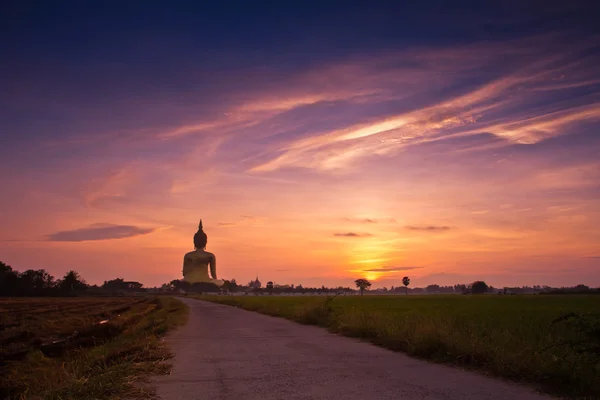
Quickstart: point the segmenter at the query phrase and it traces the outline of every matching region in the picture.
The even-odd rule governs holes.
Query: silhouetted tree
[[[126,290],[131,291],[133,291],[142,290],[143,286],[143,284],[139,282],[133,281],[127,281],[125,282],[126,286]]]
[[[4,274],[10,274],[15,273],[10,265],[0,261],[0,276],[4,278]]]
[[[271,293],[272,295],[274,285],[272,281],[269,281],[268,283],[267,281],[266,288],[270,295]]]
[[[457,284],[453,286],[455,294],[456,293],[465,293],[467,289],[466,285],[462,284]]]
[[[124,290],[125,286],[124,280],[121,278],[117,278],[112,280],[106,281],[103,282],[102,288],[106,290],[114,290],[112,291]]]
[[[365,289],[368,289],[371,285],[371,283],[366,279],[360,278],[362,279],[359,279],[355,280],[356,287],[360,290],[360,294],[363,295]]]
[[[471,286],[471,293],[474,294],[483,294],[487,292],[489,288],[488,289],[488,285],[485,282],[481,281],[475,281]]]
[[[408,287],[410,283],[410,279],[406,276],[402,278],[402,282],[405,287],[405,292],[407,296],[408,293]]]
[[[168,284],[175,290],[189,291],[192,285],[188,282],[183,280],[175,279],[177,280],[173,280]]]
[[[14,271],[10,265],[0,262],[0,296],[9,296],[17,294],[17,287],[19,276],[18,272]]]
[[[53,276],[43,269],[37,270],[31,270],[31,269],[19,274],[18,285],[18,289],[21,295],[38,296],[50,295],[55,284]]]
[[[228,292],[230,291],[230,287],[231,283],[229,280],[224,280],[223,283],[222,287],[221,285],[221,290],[224,292]]]
[[[137,291],[142,290],[143,284],[138,282],[132,281],[125,281],[121,278],[117,278],[109,281],[105,281],[102,286],[102,288],[108,291],[114,292]]]
[[[440,286],[436,284],[431,284],[433,285],[429,285],[424,289],[429,293],[435,293],[440,291]]]
[[[76,271],[70,270],[58,284],[59,289],[62,294],[70,294],[72,295],[80,291],[88,289],[85,282]]]
[[[223,292],[236,292],[241,289],[240,288],[237,283],[235,279],[230,280],[232,281],[226,280],[224,280],[224,282],[221,288]]]

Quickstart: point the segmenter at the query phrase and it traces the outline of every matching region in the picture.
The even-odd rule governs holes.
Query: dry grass
[[[559,395],[600,397],[600,296],[366,296],[338,297],[332,300],[315,297],[243,296],[206,296],[202,298],[296,321],[325,327],[334,332],[364,339],[387,348],[422,358],[475,369],[512,380],[534,384],[543,391]],[[564,314],[572,317],[558,321]]]
[[[147,398],[153,395],[151,390],[135,384],[143,381],[151,374],[165,373],[169,366],[164,362],[169,356],[169,352],[159,339],[167,330],[183,322],[186,316],[186,307],[178,300],[171,298],[81,298],[69,299],[47,298],[23,299],[0,299],[0,359],[4,360],[0,365],[0,397],[12,399],[94,399]]]

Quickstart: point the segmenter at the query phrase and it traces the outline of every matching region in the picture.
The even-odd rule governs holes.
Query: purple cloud
[[[156,230],[156,228],[145,228],[129,225],[101,224],[94,224],[87,228],[83,228],[58,232],[47,235],[47,241],[70,242],[94,241],[101,240],[119,239],[149,234]]]

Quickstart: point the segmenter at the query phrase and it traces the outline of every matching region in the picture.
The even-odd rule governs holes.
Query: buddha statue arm
[[[216,258],[213,253],[211,256],[209,262],[212,279],[217,279],[216,268]]]
[[[183,262],[183,268],[182,272],[184,277],[189,273],[190,267],[189,269],[190,263],[187,257],[188,256],[185,256]]]

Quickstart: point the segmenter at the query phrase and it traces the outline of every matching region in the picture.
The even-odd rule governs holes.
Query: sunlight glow
[[[49,119],[47,130],[57,135],[41,135],[37,123],[24,124],[18,112],[11,116],[14,134],[0,135],[0,168],[5,196],[0,199],[1,218],[0,249],[2,260],[20,271],[43,267],[57,277],[74,268],[91,284],[118,277],[157,286],[182,276],[182,256],[193,249],[192,238],[201,217],[208,237],[207,250],[216,255],[219,277],[245,283],[259,275],[261,280],[308,285],[351,285],[362,276],[382,286],[399,285],[406,274],[414,285],[466,283],[485,278],[493,286],[534,284],[565,285],[599,285],[600,190],[599,157],[600,96],[599,59],[595,42],[579,43],[577,52],[537,37],[504,43],[474,42],[468,45],[402,47],[369,57],[343,58],[288,69],[286,62],[243,74],[243,64],[216,74],[182,72],[173,78],[170,96],[139,79],[126,79],[127,91],[116,80],[97,103],[71,104],[77,98],[97,101],[67,75],[52,76],[65,68],[19,77],[12,91],[21,95],[7,98],[9,109],[28,109],[28,115],[61,115]],[[98,60],[87,66],[103,73],[112,69]],[[118,118],[106,119],[114,104],[119,106]],[[155,69],[158,84],[165,77]]]
[[[379,274],[374,272],[368,272],[365,274],[365,278],[370,281],[376,281],[379,276]]]

